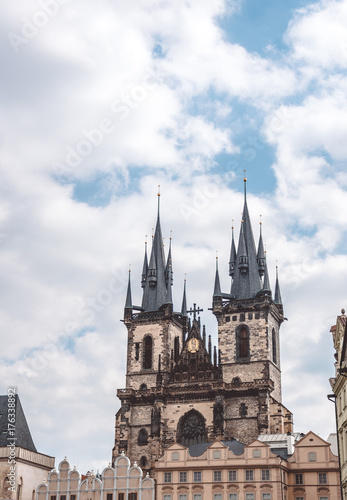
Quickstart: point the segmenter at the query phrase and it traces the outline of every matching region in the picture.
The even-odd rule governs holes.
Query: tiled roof
[[[0,447],[7,447],[11,439],[16,438],[16,447],[20,447],[35,452],[37,452],[36,448],[33,442],[23,409],[18,395],[15,396],[15,423],[14,436],[9,435],[9,427],[11,432],[12,430],[11,422],[8,422],[8,395],[0,396]],[[11,411],[10,415],[12,415]]]

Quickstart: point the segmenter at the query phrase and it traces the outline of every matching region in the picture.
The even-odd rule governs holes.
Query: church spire
[[[262,293],[269,295],[273,294],[272,293],[271,290],[269,277],[267,264],[266,259],[266,254],[264,254],[265,256],[264,275],[264,280],[263,284]]]
[[[278,274],[278,267],[276,264],[276,280],[275,293],[274,302],[279,305],[282,305],[282,301],[280,289]]]
[[[187,317],[187,307],[186,290],[186,279],[184,279],[184,286],[183,297],[182,302],[181,313],[183,317]]]
[[[260,219],[260,232],[258,248],[257,256],[258,268],[260,277],[264,277],[265,267],[265,255],[263,242],[262,231],[262,222]]]
[[[171,286],[173,283],[173,274],[172,261],[171,250],[172,240],[172,236],[170,236],[169,250],[167,259],[166,268],[166,284],[168,287],[169,283]]]
[[[145,248],[145,252],[143,266],[141,283],[141,287],[144,288],[147,280],[148,266],[147,247],[147,237],[146,235]]]
[[[221,290],[219,274],[218,265],[218,256],[216,256],[216,269],[215,278],[214,291],[213,296],[216,297],[221,296]]]
[[[132,304],[131,287],[131,279],[130,281],[131,274],[131,270],[129,269],[128,283],[126,299],[125,305],[125,309],[132,309]]]
[[[234,238],[234,226],[232,226],[232,239],[230,255],[229,266],[229,276],[234,277],[236,260],[236,250]]]
[[[142,306],[145,311],[156,311],[165,303],[167,298],[166,276],[165,255],[164,257],[163,241],[160,220],[160,193],[158,189],[158,210],[156,226],[154,236],[152,242],[152,246],[150,258],[148,266],[146,282],[144,284]]]
[[[255,297],[262,287],[259,274],[256,249],[248,210],[246,194],[246,178],[244,178],[244,203],[238,248],[237,253],[235,273],[231,289],[231,294],[237,299],[242,299]]]

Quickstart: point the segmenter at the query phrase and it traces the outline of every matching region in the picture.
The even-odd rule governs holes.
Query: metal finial
[[[158,185],[158,191],[157,195],[159,198],[161,194],[160,193],[160,185]]]
[[[174,231],[170,230],[170,240],[172,240],[172,236],[173,232]]]
[[[244,170],[244,175],[245,173],[244,178],[244,196],[246,200],[246,185],[247,181],[246,174],[246,170]]]

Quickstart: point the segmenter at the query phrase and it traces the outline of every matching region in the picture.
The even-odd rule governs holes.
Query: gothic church
[[[166,448],[175,442],[187,446],[216,440],[238,440],[247,445],[260,435],[293,432],[292,414],[282,405],[279,328],[284,319],[279,283],[277,274],[274,298],[271,291],[261,229],[257,250],[255,243],[247,205],[246,182],[244,178],[245,191],[243,213],[237,249],[232,235],[229,269],[231,288],[229,293],[222,293],[217,262],[212,304],[212,311],[218,322],[218,347],[212,348],[211,337],[200,324],[199,307],[187,308],[185,283],[181,311],[174,312],[172,298],[173,274],[171,244],[166,259],[164,253],[158,200],[158,216],[149,260],[145,249],[141,284],[143,289],[142,306],[133,306],[131,296],[130,273],[124,313],[124,322],[128,332],[126,387],[116,392],[122,404],[116,416],[115,445],[113,449],[113,461],[124,451],[132,462],[137,461],[142,468],[150,469],[156,459],[163,455]]]

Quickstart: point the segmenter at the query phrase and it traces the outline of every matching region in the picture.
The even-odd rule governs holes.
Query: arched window
[[[245,325],[241,325],[237,330],[236,335],[236,342],[237,358],[249,358],[249,333],[248,329]]]
[[[205,419],[200,413],[195,410],[192,410],[187,413],[179,420],[177,434],[177,441],[183,445],[188,447],[199,443],[203,443],[207,441],[206,432]]]
[[[142,385],[141,383],[140,390],[146,390],[147,388],[147,386],[144,382]]]
[[[152,367],[152,337],[150,336],[146,336],[143,343],[144,345],[143,367],[145,369],[151,369]]]
[[[147,445],[148,443],[148,433],[146,429],[142,428],[139,433],[139,437],[138,440],[139,445]]]
[[[147,464],[147,460],[145,456],[141,456],[140,461],[140,466],[141,468],[145,468]]]
[[[277,349],[276,334],[275,329],[272,329],[272,355],[273,361],[276,365],[277,363]]]
[[[174,342],[174,361],[177,362],[179,357],[180,346],[179,337],[175,337]]]

